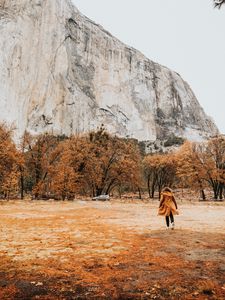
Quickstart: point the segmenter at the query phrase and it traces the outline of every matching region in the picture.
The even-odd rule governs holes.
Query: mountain
[[[17,134],[21,135],[25,129],[39,133],[47,131],[57,134],[67,134],[85,132],[100,127],[102,123],[111,132],[126,137],[131,137],[143,141],[153,141],[167,138],[172,135],[184,137],[191,139],[201,139],[218,133],[218,129],[211,119],[206,115],[189,86],[177,73],[146,58],[142,53],[122,43],[103,28],[80,13],[70,0],[0,0],[0,120],[15,124],[17,128]]]

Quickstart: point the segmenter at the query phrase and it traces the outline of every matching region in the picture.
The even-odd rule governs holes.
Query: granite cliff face
[[[33,132],[41,132],[48,131],[58,134],[68,134],[88,131],[98,127],[102,124],[111,132],[123,136],[152,141],[174,135],[196,139],[216,134],[218,131],[211,119],[207,117],[187,83],[183,81],[178,74],[148,59],[138,51],[125,45],[102,28],[81,14],[72,4],[70,0],[0,0],[0,120],[4,120],[10,123],[14,122],[20,135],[27,129]]]

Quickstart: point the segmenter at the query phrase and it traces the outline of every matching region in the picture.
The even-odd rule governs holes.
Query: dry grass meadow
[[[158,201],[124,200],[117,200],[113,199],[107,202],[76,200],[72,202],[51,201],[0,201],[0,299],[38,299],[42,300],[69,299],[219,299],[225,299],[225,202],[178,202],[180,213],[176,218],[176,227],[174,231],[165,229],[164,219],[157,216]]]

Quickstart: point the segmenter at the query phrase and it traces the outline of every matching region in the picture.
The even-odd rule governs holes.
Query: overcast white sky
[[[222,133],[225,133],[225,6],[221,10],[213,9],[212,0],[98,0],[73,0],[74,3],[81,12],[96,22],[100,24],[123,42],[139,50],[150,59],[168,67],[178,72],[184,80],[188,82],[196,95],[205,112],[213,118]]]

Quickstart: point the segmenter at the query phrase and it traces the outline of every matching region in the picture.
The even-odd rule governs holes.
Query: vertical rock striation
[[[85,132],[98,127],[103,123],[110,132],[123,136],[152,141],[166,138],[172,134],[193,139],[198,139],[217,134],[218,130],[213,122],[204,112],[187,83],[176,73],[148,59],[138,51],[124,44],[114,37],[100,26],[81,14],[72,4],[70,0],[0,0],[0,120],[4,120],[10,123],[14,122],[18,129],[18,134],[21,135],[25,129],[35,132],[49,131],[58,134],[67,134]]]

